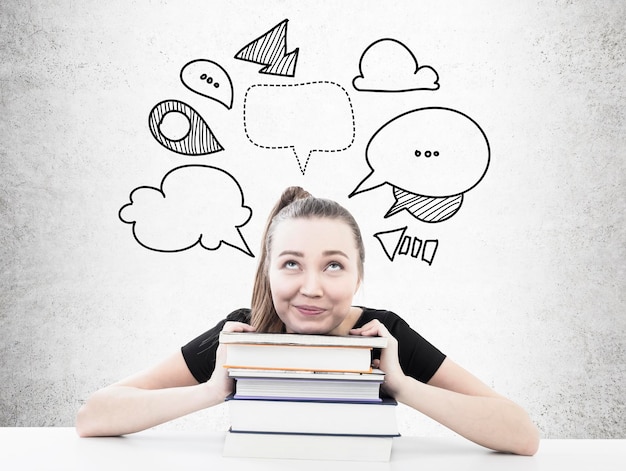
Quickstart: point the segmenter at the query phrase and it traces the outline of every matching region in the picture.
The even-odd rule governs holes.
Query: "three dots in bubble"
[[[427,150],[423,152],[419,149],[414,152],[415,157],[419,157],[423,156],[427,158],[434,157],[438,157],[439,155],[439,151],[433,151]]]
[[[207,82],[209,84],[214,84],[212,85],[216,88],[219,88],[219,83],[217,82],[213,83],[213,78],[203,73],[202,75],[201,73],[200,79]]]

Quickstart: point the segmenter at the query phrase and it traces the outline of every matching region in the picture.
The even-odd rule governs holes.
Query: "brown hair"
[[[279,200],[270,213],[263,235],[259,260],[254,282],[251,305],[251,324],[260,332],[283,332],[284,325],[278,316],[273,303],[268,273],[270,253],[274,231],[282,221],[300,218],[324,218],[337,219],[344,222],[351,228],[359,254],[358,270],[360,278],[363,279],[364,253],[364,246],[359,226],[349,211],[335,201],[315,197],[300,187],[289,187],[282,194]]]

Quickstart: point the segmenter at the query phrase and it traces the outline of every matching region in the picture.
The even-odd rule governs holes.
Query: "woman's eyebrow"
[[[337,255],[342,256],[347,259],[349,259],[348,255],[342,251],[340,250],[326,250],[328,251],[324,251],[323,254],[325,256],[333,256]]]
[[[343,257],[347,259],[349,259],[348,255],[344,252],[340,250],[327,250],[322,253],[324,257],[325,256],[333,256],[338,255]],[[300,257],[304,257],[304,254],[302,252],[291,250],[287,250],[280,252],[278,256],[287,256],[285,255]]]
[[[299,257],[303,257],[305,255],[301,252],[289,250],[285,250],[280,253],[279,256],[283,256],[288,255]]]

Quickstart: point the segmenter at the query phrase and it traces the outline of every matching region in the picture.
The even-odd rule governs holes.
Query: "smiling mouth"
[[[295,307],[300,314],[307,316],[314,316],[319,315],[325,312],[326,311],[325,309],[313,306],[300,305],[296,306]]]

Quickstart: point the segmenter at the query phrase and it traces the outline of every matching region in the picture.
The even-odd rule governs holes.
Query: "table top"
[[[147,469],[151,471],[181,469],[207,470],[240,469],[268,470],[277,471],[298,469],[298,471],[367,470],[477,470],[484,471],[505,469],[509,471],[579,469],[626,470],[626,440],[542,440],[539,451],[534,457],[525,457],[493,452],[459,437],[434,438],[402,436],[394,439],[391,461],[387,463],[296,460],[249,459],[221,457],[225,433],[168,431],[150,430],[122,437],[96,438],[79,438],[73,428],[43,427],[39,428],[0,428],[0,469],[21,470],[106,470]]]

